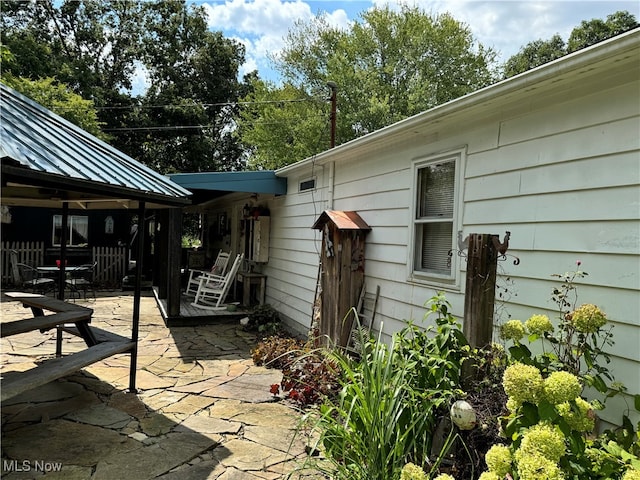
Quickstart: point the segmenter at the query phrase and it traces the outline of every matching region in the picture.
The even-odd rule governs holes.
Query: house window
[[[418,279],[424,278],[449,283],[455,282],[456,272],[449,253],[454,246],[457,229],[458,177],[461,167],[462,152],[414,163],[415,182],[414,229],[414,245],[413,276]]]
[[[80,216],[70,215],[68,218],[67,245],[70,246],[88,246],[88,216]],[[62,215],[53,215],[53,246],[61,246],[62,226]]]

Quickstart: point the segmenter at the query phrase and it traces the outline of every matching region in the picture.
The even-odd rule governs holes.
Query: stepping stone
[[[102,458],[98,464],[91,480],[109,480],[129,478],[139,480],[155,478],[192,459],[215,446],[216,442],[205,436],[195,433],[181,433],[179,434],[170,434],[151,445]]]
[[[112,430],[85,424],[76,423],[66,420],[54,420],[49,422],[37,424],[14,430],[3,435],[3,454],[10,459],[46,459],[51,459],[64,465],[93,466],[102,459],[141,447],[139,443]],[[127,478],[125,477],[111,477],[115,478]]]
[[[118,409],[112,408],[103,404],[99,404],[73,412],[66,416],[67,419],[86,424],[104,427],[116,430],[123,428],[132,420],[132,417]]]

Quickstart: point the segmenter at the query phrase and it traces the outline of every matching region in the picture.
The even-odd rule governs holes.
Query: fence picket
[[[113,287],[120,286],[126,270],[126,247],[93,247],[92,252],[93,261],[97,263],[95,272],[94,281],[97,285]],[[0,254],[2,282],[3,285],[13,285],[13,280],[10,262],[10,251],[15,249],[18,253],[18,262],[27,264],[33,266],[43,265],[45,249],[44,242],[39,241],[21,242],[17,241],[9,242],[1,242],[1,250]]]
[[[18,253],[18,262],[34,266],[42,265],[44,260],[44,242],[38,241],[18,241],[8,242],[6,241],[1,243],[1,258],[2,284],[13,284],[13,280],[10,262],[10,251],[15,249]]]
[[[93,261],[97,263],[94,276],[94,282],[99,285],[112,286],[119,286],[125,274],[126,247],[93,247],[92,251]]]

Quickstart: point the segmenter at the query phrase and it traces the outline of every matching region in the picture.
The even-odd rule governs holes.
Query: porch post
[[[168,210],[166,217],[166,228],[167,258],[166,267],[167,269],[165,277],[167,282],[167,313],[168,317],[176,317],[180,315],[180,305],[182,285],[181,284],[181,248],[182,226],[182,208],[172,208]]]
[[[68,219],[69,207],[68,202],[63,202],[62,207],[61,232],[60,245],[60,266],[58,274],[58,299],[64,302],[64,297],[66,282],[66,247],[69,236],[68,235]],[[58,332],[59,342],[61,342],[61,333],[59,329]]]
[[[168,212],[169,209],[156,210],[156,234],[154,238],[154,247],[153,284],[157,289],[157,295],[159,299],[167,299],[168,279],[169,247],[169,239],[171,227]]]
[[[131,339],[134,344],[131,353],[129,393],[138,393],[135,386],[137,363],[137,353],[139,333],[140,308],[143,265],[146,226],[145,217],[146,210],[144,201],[140,201],[138,211],[138,246],[136,262],[136,270],[134,292],[134,298],[132,322],[132,332]]]

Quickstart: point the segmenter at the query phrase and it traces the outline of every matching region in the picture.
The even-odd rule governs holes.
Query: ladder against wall
[[[376,286],[375,292],[368,292],[364,283],[362,288],[356,308],[358,315],[358,321],[353,323],[350,336],[350,341],[346,349],[355,353],[360,353],[360,342],[363,335],[367,338],[371,335],[371,331],[373,330],[380,290],[380,285]]]

